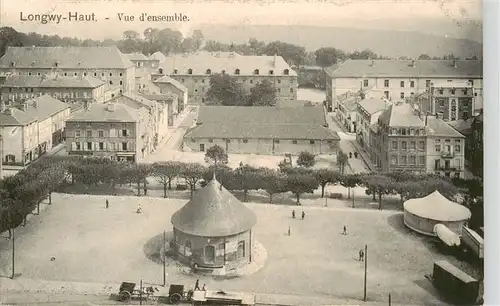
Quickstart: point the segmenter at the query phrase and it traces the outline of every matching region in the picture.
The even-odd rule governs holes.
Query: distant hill
[[[247,42],[251,37],[266,42],[278,40],[303,46],[310,52],[322,47],[333,47],[350,52],[367,48],[379,54],[392,57],[406,56],[417,57],[421,54],[427,54],[431,56],[441,56],[452,53],[456,56],[463,58],[475,56],[482,58],[482,44],[478,42],[481,38],[479,33],[474,33],[473,39],[454,38],[449,35],[447,37],[411,31],[394,31],[374,29],[370,30],[351,28],[308,26],[298,25],[284,26],[274,25],[268,26],[254,25],[218,25],[206,24],[197,27],[203,31],[206,40],[214,40],[226,43],[240,43]]]

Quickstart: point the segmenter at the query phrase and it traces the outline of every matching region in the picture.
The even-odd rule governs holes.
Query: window
[[[231,143],[231,140],[230,139],[226,139],[226,143]]]
[[[127,137],[128,135],[127,134],[127,130],[126,129],[122,129],[122,135],[123,137]]]
[[[391,155],[390,164],[393,165],[397,165],[397,155]]]
[[[285,69],[284,71],[284,75],[289,75],[289,69]]]
[[[77,73],[75,71],[74,76],[77,76]]]
[[[363,85],[364,87],[368,87],[369,83],[368,80],[363,80]]]
[[[195,139],[191,139],[191,142],[195,143],[197,141]]]
[[[98,131],[98,137],[103,138],[104,136],[104,131],[100,130],[102,131]]]
[[[120,80],[119,84],[122,85],[123,85],[123,81]]]
[[[206,72],[206,74],[210,75],[211,73],[211,69],[207,69]]]
[[[174,74],[178,74],[178,69],[174,69],[173,72]],[[160,74],[162,74],[162,70],[160,68]]]
[[[122,142],[122,149],[123,151],[127,151],[128,149],[127,142]]]
[[[297,144],[297,140],[293,140],[292,142],[293,144]]]
[[[425,165],[425,156],[419,156],[419,165]]]
[[[226,70],[222,70],[221,73],[224,74],[226,73]]]
[[[274,74],[274,71],[273,70],[269,70],[269,74],[272,75]]]
[[[87,130],[86,132],[86,136],[87,138],[91,138],[92,136],[92,130]]]
[[[416,142],[415,141],[411,141],[410,144],[410,150],[415,150],[416,148]]]
[[[290,92],[293,93],[294,91],[294,89],[292,88],[290,88]]]
[[[456,90],[454,89],[455,88],[451,89],[451,94],[454,95],[455,95]]]
[[[65,71],[64,76],[67,76],[67,73]]]
[[[41,73],[39,72],[37,72],[37,76],[41,76]]]
[[[259,69],[255,69],[254,72],[255,75],[259,75]]]
[[[279,139],[275,139],[274,142],[274,143],[279,144],[280,142],[280,140]]]
[[[104,150],[104,143],[103,142],[99,142],[99,150],[102,150],[100,151]]]
[[[310,144],[315,144],[315,141],[314,140],[310,140]]]
[[[104,77],[105,75],[104,71],[102,74],[101,72],[101,76]]]
[[[443,89],[439,89],[438,91],[440,95],[443,95],[444,91]]]
[[[461,153],[461,146],[458,140],[458,145],[456,142],[454,148],[455,152],[459,153],[460,151]]]
[[[181,79],[181,82],[184,83],[186,81],[183,79]]]
[[[400,82],[400,87],[403,88],[405,87],[405,82],[403,81]]]
[[[91,151],[92,149],[92,142],[87,142],[87,150]]]
[[[474,86],[474,81],[473,80],[469,80],[469,83],[472,85],[470,86]]]
[[[76,142],[76,150],[79,151],[81,150],[81,143],[80,142]]]
[[[245,242],[243,241],[239,241],[238,244],[238,258],[242,258],[245,257]]]
[[[97,75],[97,73],[95,71],[93,75],[94,75],[95,78]]]
[[[28,72],[28,75],[31,76],[33,74],[30,72]]]
[[[235,75],[239,75],[240,73],[240,69],[235,69]]]
[[[387,99],[389,99],[389,91],[384,91],[384,94]]]
[[[401,92],[400,94],[400,98],[403,99],[404,99],[405,95],[404,92]]]
[[[83,72],[83,76],[87,76],[87,72]]]
[[[281,80],[277,80],[277,83],[280,84],[281,84]]]
[[[110,142],[112,143],[109,143],[109,145],[108,149],[112,151],[115,151],[116,150],[116,146],[114,142]]]
[[[419,141],[419,150],[425,150],[425,141]]]
[[[205,80],[203,79],[202,78],[201,83],[205,83]]]
[[[406,130],[405,128],[402,128],[398,130],[401,132],[401,135],[407,135]]]
[[[403,150],[407,150],[407,142],[406,141],[402,141],[401,144],[401,149]]]
[[[410,87],[413,88],[415,87],[415,81],[410,81]]]
[[[109,84],[112,85],[113,83],[113,81],[111,80],[109,80]]]
[[[245,139],[244,138],[243,143],[248,143],[248,141],[249,140]]]
[[[440,144],[436,144],[435,146],[435,150],[436,152],[440,152],[441,150],[441,145]]]
[[[398,148],[398,142],[396,141],[392,141],[392,147],[390,147],[394,150],[397,150]]]
[[[250,84],[253,84],[253,80],[249,80]]]
[[[209,139],[209,143],[213,143],[213,139]]]
[[[384,80],[384,87],[389,87],[389,80]]]
[[[409,156],[409,164],[412,165],[416,165],[416,156],[412,155],[413,156]]]
[[[400,155],[399,164],[400,165],[404,165],[402,166],[406,165],[407,161],[407,157],[406,155],[402,155],[401,157]]]
[[[281,92],[281,88],[277,88],[277,92],[280,93]]]
[[[123,73],[119,73],[120,78],[122,75],[123,77]]]
[[[81,137],[81,131],[79,130],[75,130],[75,137]]]

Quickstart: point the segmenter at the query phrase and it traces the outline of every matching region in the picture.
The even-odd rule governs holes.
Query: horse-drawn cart
[[[123,282],[120,287],[119,290],[119,300],[125,302],[135,299],[149,300],[155,294],[155,290],[156,289],[151,286],[147,287],[142,287],[138,289],[136,289],[136,283],[127,282]]]

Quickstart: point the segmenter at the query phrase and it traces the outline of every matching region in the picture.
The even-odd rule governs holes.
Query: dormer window
[[[190,67],[188,70],[188,74],[190,75],[194,72],[193,71]]]
[[[163,74],[163,69],[161,68],[159,68],[158,72],[159,70],[159,74]]]
[[[270,75],[273,75],[274,73],[273,69],[272,71],[271,69],[269,72]]]
[[[222,72],[220,73],[225,74],[226,72],[226,70],[222,70]]]
[[[174,73],[173,71],[174,74],[178,74],[178,69],[174,69]]]
[[[206,74],[210,75],[211,73],[211,69],[207,69],[206,72]]]
[[[254,72],[255,75],[259,75],[259,69],[255,69]]]
[[[16,66],[15,65],[15,62],[11,62],[10,65],[12,67]]]
[[[289,69],[285,69],[284,71],[284,75],[289,75]]]
[[[54,65],[56,67],[58,67],[58,62],[55,62]]]
[[[235,75],[240,75],[240,69],[236,69],[235,71]]]

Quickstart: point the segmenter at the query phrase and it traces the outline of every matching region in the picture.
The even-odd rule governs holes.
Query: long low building
[[[298,154],[304,150],[316,154],[335,154],[338,148],[339,136],[328,128],[324,111],[322,106],[306,106],[301,108],[289,107],[248,107],[226,106],[202,106],[199,111],[196,126],[187,131],[184,137],[184,149],[202,152],[215,145],[219,145],[229,153],[260,154],[267,155]]]

